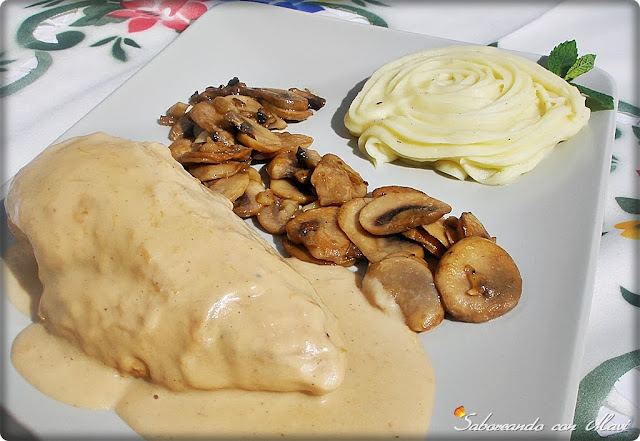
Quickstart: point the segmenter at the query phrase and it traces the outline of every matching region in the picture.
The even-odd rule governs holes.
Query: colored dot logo
[[[461,418],[465,416],[466,415],[464,406],[458,406],[454,411],[454,415],[459,418]]]

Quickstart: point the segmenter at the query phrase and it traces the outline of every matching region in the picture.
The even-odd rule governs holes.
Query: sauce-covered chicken
[[[314,287],[233,212],[229,201],[205,188],[172,159],[170,151],[161,144],[139,143],[96,133],[87,137],[75,138],[48,149],[16,176],[4,205],[14,234],[30,240],[39,266],[39,276],[44,287],[38,314],[48,331],[71,342],[91,356],[127,374],[147,378],[172,390],[237,388],[251,390],[298,391],[321,395],[339,387],[345,372],[345,353],[336,320],[317,296]]]

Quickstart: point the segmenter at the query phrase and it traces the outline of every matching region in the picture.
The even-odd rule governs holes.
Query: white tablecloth
[[[318,2],[304,1],[267,1],[263,2],[375,25],[479,44],[496,44],[500,47],[545,55],[559,42],[576,39],[580,54],[597,53],[596,66],[608,72],[616,81],[620,101],[607,199],[591,314],[588,325],[575,422],[585,417],[584,413],[615,416],[615,421],[628,426],[616,439],[634,439],[638,436],[639,416],[640,351],[638,317],[640,303],[637,260],[640,235],[640,202],[638,192],[640,179],[639,144],[640,138],[637,57],[639,5],[629,1],[576,2],[571,1],[507,2],[440,2],[351,0]],[[222,2],[202,0],[133,0],[129,1],[77,0],[9,1],[2,5],[2,53],[0,59],[3,81],[0,90],[2,109],[3,184],[38,153],[51,143],[165,47],[193,20]],[[575,431],[573,436],[607,436],[613,433],[601,430],[588,433]],[[86,21],[77,26],[79,18]]]

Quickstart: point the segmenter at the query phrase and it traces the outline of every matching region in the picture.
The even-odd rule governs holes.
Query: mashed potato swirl
[[[432,163],[436,169],[460,179],[470,178],[487,185],[505,185],[534,168],[556,144],[575,135],[588,121],[590,112],[577,88],[534,62],[492,47],[480,46],[449,46],[419,52],[402,57],[383,66],[373,73],[351,104],[345,118],[346,127],[358,140],[359,149],[372,160],[376,166],[402,158],[413,161]]]

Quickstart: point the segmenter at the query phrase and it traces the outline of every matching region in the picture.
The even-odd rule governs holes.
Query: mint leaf
[[[615,110],[615,103],[612,96],[585,87],[572,82],[575,78],[591,70],[595,65],[596,54],[590,54],[584,55],[578,58],[577,44],[575,40],[570,40],[559,44],[552,50],[546,61],[546,68],[553,73],[559,76],[576,87],[585,98],[585,105],[593,111],[602,110]]]
[[[547,69],[559,76],[564,78],[571,67],[575,64],[578,59],[578,55],[577,44],[575,40],[566,41],[556,46],[551,52],[547,60]]]
[[[565,80],[570,81],[594,68],[596,55],[592,54],[588,54],[583,56],[582,56],[570,67],[568,71],[564,77]]]
[[[573,85],[584,95],[586,96],[586,104],[590,109],[594,111],[601,110],[613,110],[615,107],[614,99],[609,95],[602,93],[578,84],[570,83]]]

